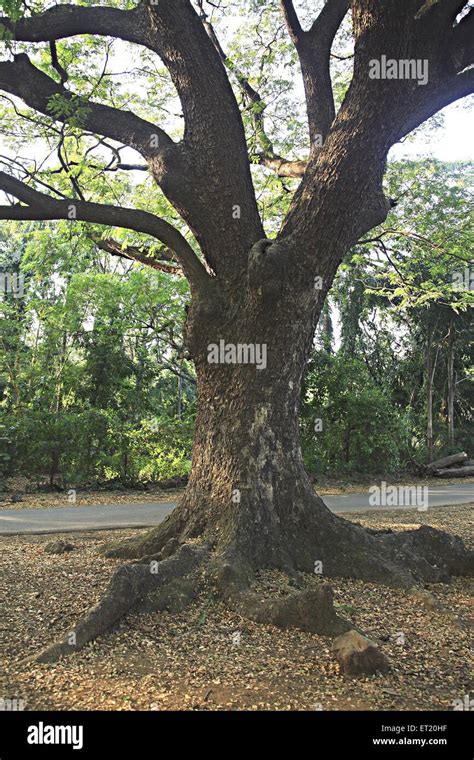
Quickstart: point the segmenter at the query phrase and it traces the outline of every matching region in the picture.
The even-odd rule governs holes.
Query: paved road
[[[95,506],[80,506],[16,510],[0,509],[0,534],[33,534],[107,529],[131,527],[146,527],[159,524],[175,507],[175,503],[146,503],[116,504]],[[428,507],[466,503],[474,500],[474,483],[459,485],[447,485],[429,489],[428,500]],[[351,512],[365,510],[394,509],[392,506],[382,507],[369,505],[369,492],[361,494],[353,494],[323,497],[326,504],[334,512]],[[412,507],[415,512],[417,507]]]

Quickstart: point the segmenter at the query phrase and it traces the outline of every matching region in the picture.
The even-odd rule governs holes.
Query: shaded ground
[[[307,710],[324,709],[419,710],[452,709],[452,701],[469,693],[472,662],[468,651],[473,622],[469,614],[471,581],[457,578],[451,585],[434,585],[429,588],[440,608],[429,609],[408,593],[358,581],[331,580],[340,612],[376,639],[394,664],[391,674],[353,681],[343,678],[330,652],[331,639],[297,631],[285,631],[252,623],[227,610],[205,593],[185,612],[130,615],[116,631],[56,665],[20,665],[19,660],[48,643],[77,621],[78,617],[100,597],[118,561],[98,557],[97,549],[107,540],[139,534],[139,529],[109,532],[68,534],[64,537],[75,545],[77,550],[60,556],[43,553],[50,536],[15,536],[1,538],[0,657],[5,666],[0,686],[0,697],[24,698],[26,709],[135,709],[142,710],[165,709],[292,709]],[[456,533],[471,542],[472,505],[457,505],[414,514],[413,510],[348,515],[349,519],[371,527],[413,528],[423,523]],[[269,572],[259,578],[260,591],[283,594],[288,581],[281,573]],[[315,575],[306,581],[317,584],[321,579]]]

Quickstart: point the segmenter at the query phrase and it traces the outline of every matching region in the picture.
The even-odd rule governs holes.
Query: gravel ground
[[[130,614],[115,631],[55,665],[24,664],[19,661],[73,627],[80,615],[100,598],[119,560],[104,559],[96,553],[105,542],[139,534],[140,529],[102,532],[54,535],[73,543],[77,549],[61,556],[43,553],[50,536],[14,536],[1,538],[0,645],[0,697],[23,699],[27,710],[115,710],[217,710],[221,709],[372,710],[423,710],[452,709],[454,699],[462,699],[472,688],[469,643],[472,630],[470,580],[457,578],[449,585],[434,584],[428,587],[438,606],[432,610],[409,593],[359,581],[331,580],[340,614],[350,619],[378,642],[392,661],[392,672],[354,681],[343,677],[330,651],[331,639],[298,631],[285,631],[252,623],[229,611],[205,592],[183,613]],[[412,510],[348,515],[349,519],[371,527],[401,529],[425,523],[456,533],[471,543],[472,504],[432,509],[415,517]],[[287,578],[276,572],[265,572],[257,581],[260,591],[281,594],[287,589]],[[322,579],[308,576],[307,584],[318,583]]]

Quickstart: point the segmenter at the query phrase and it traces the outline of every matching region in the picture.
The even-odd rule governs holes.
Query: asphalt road
[[[55,533],[133,527],[147,527],[159,524],[175,507],[176,503],[146,503],[113,504],[105,505],[60,507],[40,509],[22,509],[16,510],[0,509],[0,535]],[[466,503],[474,500],[474,483],[442,486],[428,489],[428,507]],[[369,502],[369,492],[360,494],[353,494],[323,497],[326,504],[334,512],[370,511],[384,509],[391,510],[394,506],[371,506]],[[418,507],[410,507],[416,512]],[[398,508],[407,508],[402,505]]]

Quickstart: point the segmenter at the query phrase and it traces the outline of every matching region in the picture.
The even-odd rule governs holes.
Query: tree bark
[[[432,351],[433,341],[433,333],[429,332],[427,340],[426,353],[426,407],[427,419],[426,440],[428,460],[432,460],[433,456],[433,390],[435,367],[433,363]]]

